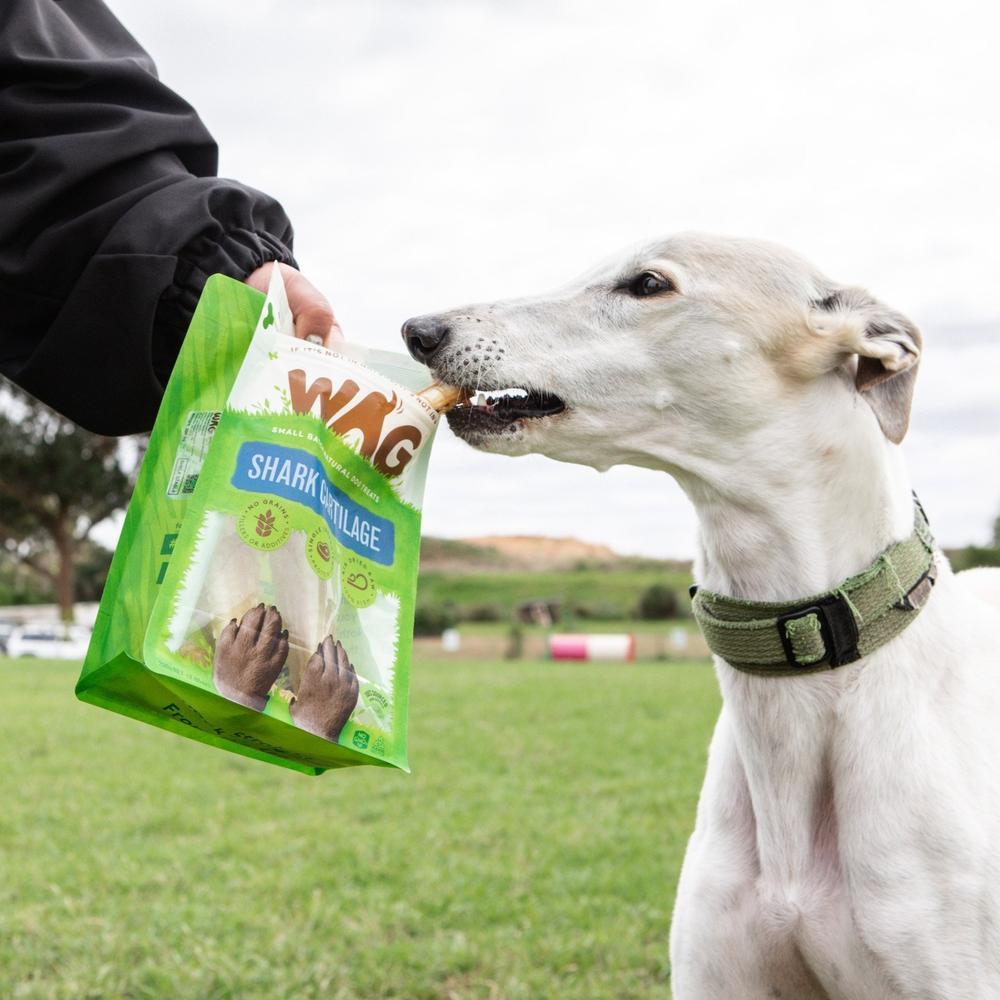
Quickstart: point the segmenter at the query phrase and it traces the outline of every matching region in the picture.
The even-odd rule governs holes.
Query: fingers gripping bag
[[[419,550],[420,509],[430,448],[443,404],[440,392],[417,395],[428,382],[427,369],[404,356],[339,343],[335,351],[293,337],[293,321],[277,267],[262,309],[259,294],[222,276],[209,279],[172,375],[127,516],[77,691],[80,698],[203,742],[314,775],[330,768],[366,763],[407,769],[407,692]]]

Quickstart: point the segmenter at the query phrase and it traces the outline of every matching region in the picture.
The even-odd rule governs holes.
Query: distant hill
[[[421,572],[474,573],[487,571],[515,573],[542,573],[597,569],[618,570],[645,568],[658,568],[671,571],[689,571],[689,561],[655,560],[622,555],[605,545],[589,543],[575,538],[519,535],[505,536],[498,535],[459,539],[424,537],[421,544]]]
[[[553,569],[570,569],[579,564],[607,564],[620,561],[623,557],[607,546],[589,543],[570,537],[558,537],[518,535],[506,536],[493,535],[466,539],[466,543],[473,547],[492,550],[521,567],[528,569],[548,570]]]

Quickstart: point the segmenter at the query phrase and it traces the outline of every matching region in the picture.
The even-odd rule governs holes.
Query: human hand
[[[245,279],[245,283],[266,294],[274,265],[280,267],[295,326],[296,338],[313,340],[327,346],[344,339],[343,334],[328,300],[299,271],[284,263],[277,264],[272,261],[264,264]]]

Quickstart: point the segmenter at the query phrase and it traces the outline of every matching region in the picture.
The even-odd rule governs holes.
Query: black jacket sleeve
[[[269,259],[291,263],[292,228],[280,205],[268,196],[236,182],[217,178],[217,146],[191,106],[159,82],[152,60],[99,0],[2,0],[0,10],[0,372],[86,428],[110,435],[148,430],[206,276],[219,272],[241,279]]]

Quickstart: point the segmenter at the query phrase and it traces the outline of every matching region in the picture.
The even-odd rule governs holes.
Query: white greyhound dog
[[[551,295],[472,306],[407,321],[402,332],[411,353],[443,380],[470,390],[471,398],[448,416],[453,431],[478,448],[510,456],[533,452],[602,469],[625,463],[669,472],[694,504],[701,525],[696,577],[706,594],[702,618],[727,608],[781,608],[813,603],[812,595],[835,594],[807,617],[819,646],[803,657],[783,639],[782,677],[749,672],[715,656],[724,705],[710,746],[706,778],[680,878],[671,934],[672,983],[677,1000],[877,1000],[881,998],[1000,999],[1000,571],[953,573],[925,530],[916,535],[910,483],[898,445],[906,430],[922,337],[911,323],[861,290],[838,285],[784,248],[758,242],[688,234],[646,244]],[[911,575],[890,557],[900,542],[919,563]],[[880,634],[876,619],[904,623]]]

